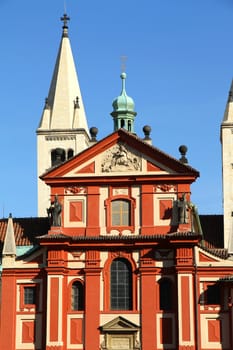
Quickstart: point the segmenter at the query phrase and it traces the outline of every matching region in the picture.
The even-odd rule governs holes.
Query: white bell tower
[[[37,164],[38,186],[38,216],[47,216],[47,209],[50,205],[50,194],[49,187],[42,182],[39,177],[49,169],[70,158],[76,154],[89,147],[90,139],[86,116],[73,57],[68,32],[68,22],[69,18],[66,14],[61,18],[63,25],[62,36],[56,62],[52,79],[48,95],[46,99],[44,108],[39,126],[37,130]]]
[[[232,83],[226,107],[223,120],[221,126],[221,132],[222,154],[222,170],[223,192],[223,203],[224,225],[224,248],[228,249],[229,253],[233,254],[233,219],[232,215],[233,211],[233,81]]]

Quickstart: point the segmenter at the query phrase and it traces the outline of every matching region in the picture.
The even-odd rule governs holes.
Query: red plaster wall
[[[70,206],[69,210],[70,216],[69,220],[72,222],[82,222],[83,220],[83,202],[81,201],[73,201],[75,202],[70,202]]]
[[[34,338],[34,332],[35,324],[34,320],[30,321],[27,321],[23,322],[22,327],[22,343],[34,343],[35,339]]]
[[[155,349],[156,343],[156,297],[155,276],[153,273],[149,273],[142,271],[141,274],[141,328],[142,350],[148,350]]]
[[[219,320],[208,320],[208,341],[211,342],[221,342],[220,331],[221,321]]]
[[[57,341],[58,339],[58,305],[59,299],[58,301],[59,293],[59,280],[56,278],[51,278],[51,286],[50,305],[51,305],[50,312],[50,341]]]
[[[182,311],[182,333],[183,337],[182,340],[185,341],[190,341],[190,311],[189,304],[190,306],[189,293],[190,293],[189,286],[189,277],[187,276],[182,276],[181,281],[182,299],[182,303],[181,307]]]
[[[70,333],[71,344],[82,344],[83,342],[83,336],[82,338],[83,332],[83,320],[81,319],[77,319],[75,318],[70,320],[70,324],[71,334]]]
[[[16,319],[16,281],[15,277],[9,274],[3,270],[2,277],[2,284],[1,307],[1,319],[0,342],[0,349],[15,350],[15,345],[16,339],[15,341]]]

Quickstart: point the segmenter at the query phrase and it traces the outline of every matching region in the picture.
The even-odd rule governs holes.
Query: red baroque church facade
[[[51,151],[52,166],[40,176],[40,180],[50,192],[51,204],[48,210],[48,217],[22,220],[9,218],[0,222],[1,239],[3,243],[2,252],[0,330],[0,349],[7,350],[79,350],[194,350],[233,349],[232,325],[233,281],[233,261],[227,250],[220,245],[208,242],[197,210],[191,199],[191,185],[200,174],[188,164],[185,155],[179,161],[153,146],[149,136],[141,139],[132,132],[135,114],[133,101],[125,93],[125,74],[122,74],[123,91],[113,104],[114,132],[100,141],[96,141],[93,128],[90,136],[86,131],[87,147],[56,163],[53,157],[57,151],[59,136],[53,134],[49,140],[55,144]],[[68,48],[62,46],[68,38],[65,16],[60,54]],[[54,107],[53,94],[50,90],[50,107],[45,106],[44,115],[48,118],[49,111]],[[210,229],[213,236],[216,229],[212,222]],[[37,131],[41,136],[46,134],[47,130]],[[56,66],[55,78],[60,72]]]

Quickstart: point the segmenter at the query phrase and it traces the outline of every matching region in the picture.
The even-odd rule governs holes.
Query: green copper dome
[[[113,112],[111,114],[114,120],[114,131],[120,128],[124,128],[130,132],[134,132],[134,117],[138,114],[134,111],[135,105],[133,99],[127,95],[125,87],[126,73],[122,73],[120,77],[121,77],[122,81],[122,90],[120,95],[114,100],[112,104],[113,108]]]
[[[134,102],[132,98],[127,95],[125,87],[125,81],[127,76],[126,73],[122,73],[120,77],[121,77],[122,81],[122,90],[120,96],[119,96],[114,100],[112,104],[114,111],[124,111],[128,110],[130,111],[134,111]]]

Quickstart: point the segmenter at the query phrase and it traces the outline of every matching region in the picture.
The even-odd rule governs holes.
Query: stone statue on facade
[[[188,203],[186,199],[186,195],[187,194],[183,193],[180,199],[179,199],[177,203],[178,211],[178,220],[179,224],[184,224],[188,223],[189,219],[188,214]]]
[[[62,206],[58,199],[58,197],[56,194],[55,197],[54,202],[52,202],[50,208],[47,209],[48,217],[50,218],[51,224],[52,226],[56,226],[60,227],[61,225],[61,218]]]

